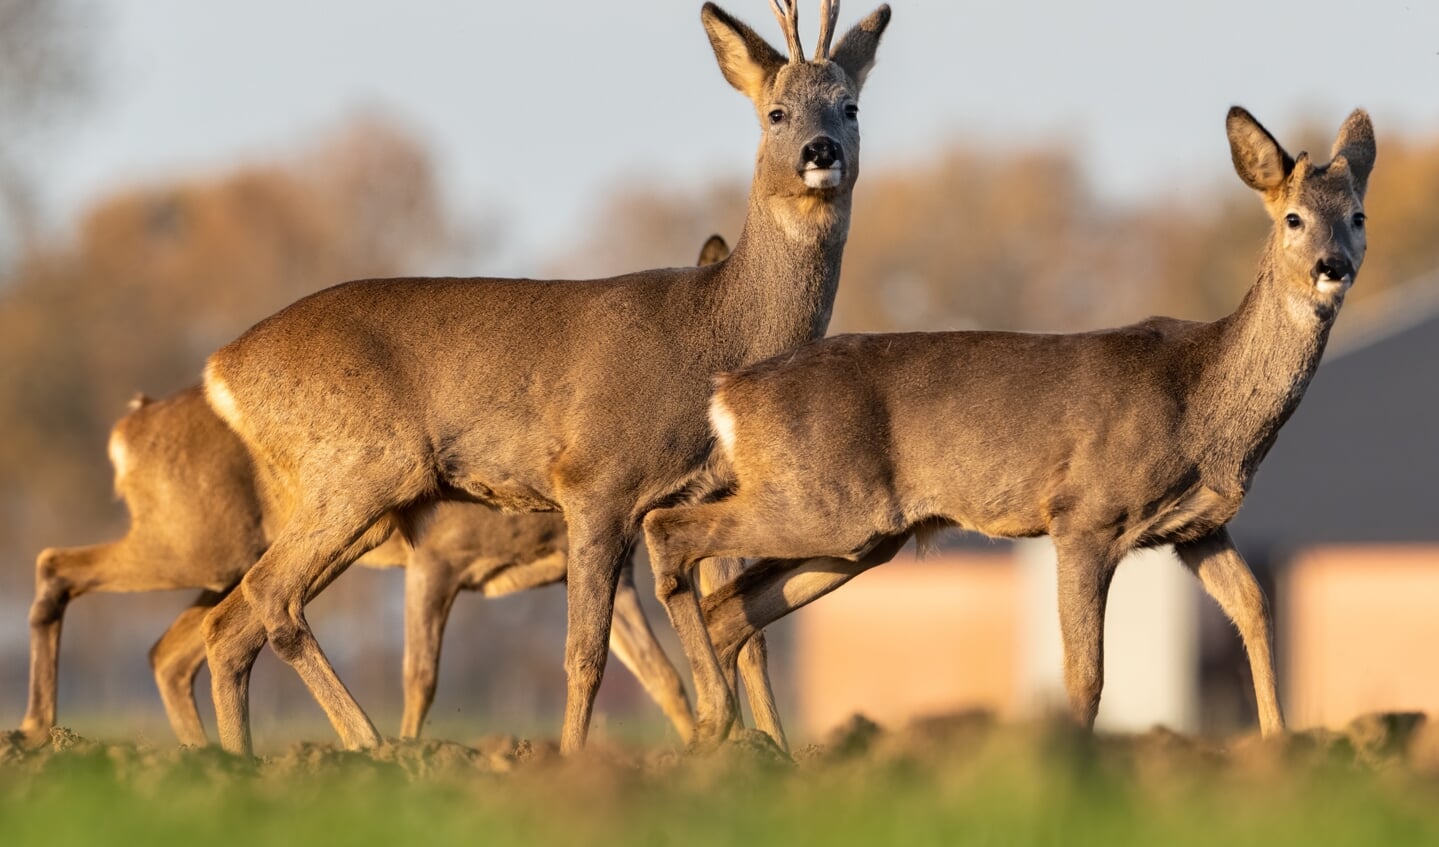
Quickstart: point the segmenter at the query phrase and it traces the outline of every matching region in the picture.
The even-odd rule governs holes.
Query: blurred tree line
[[[1106,201],[1093,189],[1075,151],[1061,146],[987,149],[956,141],[912,165],[870,165],[859,184],[832,332],[982,328],[1069,331],[1123,324],[1157,314],[1209,320],[1233,310],[1252,282],[1270,223],[1257,197],[1227,173],[1182,194],[1167,186],[1134,204]],[[554,262],[553,270],[565,275],[600,275],[644,266],[660,257],[679,263],[705,231],[717,230],[734,242],[743,223],[747,184],[717,184],[684,195],[653,185],[619,187],[596,212],[590,238]],[[1380,158],[1368,191],[1369,255],[1349,302],[1353,305],[1439,267],[1439,139],[1382,138]],[[1329,142],[1316,140],[1308,147],[1323,159]],[[1300,133],[1321,140],[1323,132]]]
[[[322,286],[357,277],[397,274],[424,264],[444,244],[444,221],[429,160],[418,143],[387,124],[365,119],[289,161],[243,166],[221,176],[125,190],[90,207],[75,225],[73,237],[32,247],[16,262],[0,295],[0,340],[8,366],[0,374],[0,494],[27,534],[37,531],[52,539],[77,536],[71,527],[96,523],[113,511],[75,492],[108,489],[108,469],[94,461],[118,412],[137,389],[162,396],[196,381],[205,356],[265,315]]]

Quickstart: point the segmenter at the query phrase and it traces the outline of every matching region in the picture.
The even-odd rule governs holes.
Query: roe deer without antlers
[[[122,540],[108,544],[44,550],[37,560],[37,592],[31,615],[32,657],[29,705],[19,733],[30,743],[42,743],[55,723],[59,636],[67,603],[85,593],[203,588],[194,605],[182,612],[150,652],[150,659],[169,722],[182,744],[203,745],[207,739],[193,695],[193,682],[206,655],[200,621],[263,553],[280,508],[263,497],[247,454],[238,438],[218,419],[197,386],[156,402],[140,396],[111,433],[110,452],[116,473],[116,489],[131,513],[131,529]],[[562,518],[554,513],[506,514],[480,504],[446,503],[410,542],[397,534],[359,560],[368,567],[407,567],[403,737],[418,737],[434,696],[443,631],[452,603],[460,590],[477,590],[489,598],[565,580],[567,536]],[[627,563],[616,598],[611,648],[639,679],[687,742],[693,732],[693,719],[683,684],[647,626]],[[744,669],[751,703],[781,746],[785,745],[763,664]],[[729,246],[716,234],[702,246],[700,265],[724,259]]]
[[[303,605],[394,526],[413,522],[437,500],[472,499],[516,510],[563,511],[569,530],[567,701],[560,747],[572,752],[583,746],[604,664],[616,581],[646,512],[670,501],[705,471],[711,441],[704,412],[711,376],[823,336],[832,309],[859,162],[858,95],[890,15],[883,6],[857,25],[830,51],[838,3],[824,0],[819,48],[812,62],[801,55],[794,6],[773,0],[791,46],[788,61],[746,26],[710,3],[703,6],[701,19],[726,79],[754,102],[763,130],[744,230],[728,260],[702,268],[662,269],[591,281],[420,278],[349,282],[303,299],[260,323],[210,358],[205,371],[206,397],[262,464],[292,493],[295,511],[266,554],[206,619],[206,637],[222,744],[231,751],[249,751],[248,669],[265,642],[303,678],[349,749],[375,745],[375,728],[333,670],[304,619]],[[698,602],[687,579],[665,579],[657,587],[690,655],[708,643]],[[707,742],[723,730],[715,713],[700,713],[695,738]],[[702,684],[728,689],[712,658],[693,670]]]
[[[1297,406],[1319,362],[1329,330],[1366,251],[1362,200],[1376,152],[1371,123],[1361,110],[1345,121],[1326,166],[1291,157],[1248,113],[1236,106],[1226,120],[1234,164],[1242,181],[1260,193],[1275,223],[1255,282],[1236,312],[1210,324],[1157,317],[1124,328],[1066,335],[982,331],[837,336],[719,378],[710,409],[724,468],[715,500],[651,512],[644,525],[656,572],[678,573],[707,556],[765,557],[702,604],[719,662],[726,665],[753,632],[890,558],[912,534],[948,525],[1004,537],[1052,536],[1058,552],[1059,605],[1068,698],[1076,721],[1092,727],[1102,687],[1102,634],[1107,590],[1120,559],[1132,549],[1169,544],[1240,629],[1253,672],[1262,732],[1270,736],[1284,729],[1275,687],[1270,618],[1265,597],[1225,530],[1280,428]],[[701,688],[699,708],[712,712],[726,704],[722,694]]]
[[[169,627],[149,655],[168,720],[181,744],[202,745],[208,740],[193,695],[193,682],[206,657],[201,621],[264,553],[269,519],[242,444],[214,414],[197,387],[158,401],[144,400],[116,426],[111,442],[118,487],[132,514],[131,530],[120,541],[84,547],[46,549],[36,560],[36,597],[31,610],[31,670],[29,704],[19,731],[29,745],[44,742],[56,722],[59,638],[65,612],[71,600],[91,592],[136,592],[199,587],[203,592]],[[434,695],[443,628],[454,599],[460,590],[477,590],[490,598],[565,580],[565,528],[561,516],[549,513],[512,515],[478,504],[445,504],[421,530],[412,547],[397,535],[359,560],[368,567],[407,567],[404,672],[405,709],[401,736],[417,738]],[[616,596],[611,647],[666,713],[682,739],[689,740],[694,724],[682,681],[648,627],[627,567]]]

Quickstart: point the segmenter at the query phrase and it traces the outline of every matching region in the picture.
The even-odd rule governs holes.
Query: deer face
[[[1279,272],[1286,279],[1308,282],[1320,297],[1340,297],[1350,286],[1364,257],[1366,245],[1365,218],[1361,196],[1355,189],[1350,168],[1340,159],[1325,166],[1305,167],[1305,157],[1302,153],[1278,208],[1282,213],[1276,222],[1277,258],[1281,265]]]
[[[831,1],[822,6],[822,33],[815,60],[806,60],[798,54],[799,40],[793,5],[773,3],[785,29],[792,55],[787,59],[749,28],[711,3],[703,6],[702,20],[726,79],[753,101],[764,134],[757,159],[755,190],[774,197],[826,201],[848,194],[858,173],[859,127],[858,96],[891,13],[884,5],[848,32],[832,52],[827,46],[838,4]]]
[[[1340,301],[1352,283],[1364,257],[1367,243],[1363,198],[1376,153],[1371,123],[1364,111],[1355,111],[1341,128],[1327,165],[1312,165],[1306,152],[1293,159],[1245,110],[1236,107],[1230,111],[1228,123],[1231,150],[1237,172],[1248,185],[1260,192],[1275,224],[1270,255],[1276,278],[1318,305],[1333,305]]]
[[[810,193],[831,194],[852,189],[857,174],[859,147],[859,122],[858,91],[838,65],[827,61],[782,66],[757,106],[764,135],[758,156],[757,177],[770,193],[785,195]]]

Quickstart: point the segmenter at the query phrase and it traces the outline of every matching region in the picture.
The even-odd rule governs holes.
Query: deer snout
[[[1311,272],[1311,277],[1321,290],[1329,290],[1337,285],[1347,285],[1352,283],[1354,276],[1354,269],[1353,264],[1348,258],[1337,255],[1330,255],[1318,260]]]
[[[814,139],[804,146],[802,153],[802,161],[806,170],[813,169],[828,169],[834,167],[838,162],[842,167],[842,156],[839,143],[826,136],[821,136]]]
[[[834,188],[839,185],[842,179],[844,164],[841,148],[837,142],[826,136],[820,136],[807,143],[802,150],[802,167],[804,181],[808,187],[816,189]]]

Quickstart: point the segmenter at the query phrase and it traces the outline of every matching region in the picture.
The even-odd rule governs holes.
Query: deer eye
[[[768,114],[768,118],[771,125],[776,125],[782,122],[785,118],[785,113],[783,109],[772,109]]]
[[[1367,220],[1367,216],[1363,212],[1359,213],[1356,213],[1353,218],[1353,225],[1357,228],[1363,228]]]
[[[1302,220],[1297,214],[1291,213],[1285,216],[1285,222],[1290,229],[1296,230],[1302,227]]]
[[[844,111],[845,117],[850,120],[857,120],[859,112],[857,104],[845,104]]]

